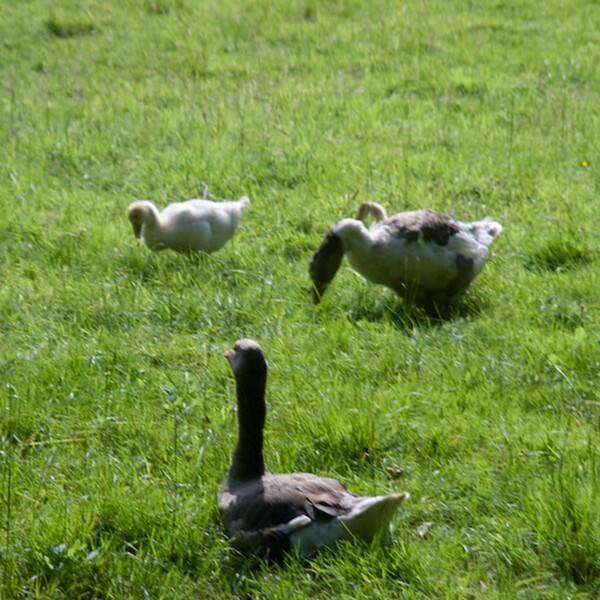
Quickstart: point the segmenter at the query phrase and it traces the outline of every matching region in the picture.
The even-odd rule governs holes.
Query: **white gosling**
[[[377,203],[366,202],[361,205],[356,219],[344,219],[336,223],[326,235],[311,260],[309,274],[313,282],[313,302],[318,303],[338,269],[345,254],[353,268],[371,282],[387,286],[408,301],[420,306],[433,315],[444,314],[455,305],[476,276],[480,273],[488,257],[489,247],[502,230],[502,226],[488,217],[480,221],[465,223],[439,212],[429,209],[404,212],[388,217],[384,208]],[[368,230],[362,221],[371,215],[375,220]]]
[[[226,532],[238,549],[278,558],[285,552],[296,552],[303,557],[339,541],[357,538],[370,542],[376,539],[384,541],[389,537],[390,523],[397,506],[410,496],[406,493],[370,497],[351,493],[339,481],[306,473],[274,474],[266,473],[263,458],[263,430],[266,416],[265,395],[267,375],[267,365],[263,351],[256,341],[243,339],[235,343],[234,348],[226,353],[236,380],[238,411],[238,440],[226,481],[218,496],[218,504],[224,523]]]
[[[149,201],[137,201],[128,206],[127,215],[132,225],[135,236],[142,239],[151,250],[171,249],[180,252],[187,253],[200,251],[210,253],[219,250],[234,234],[238,226],[245,208],[250,201],[246,195],[235,201],[214,202],[206,199],[196,199],[170,204],[161,212]]]

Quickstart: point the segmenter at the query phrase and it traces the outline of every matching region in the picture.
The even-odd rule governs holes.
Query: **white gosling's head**
[[[154,217],[153,216],[155,211],[153,204],[148,201],[138,201],[129,205],[127,212],[128,219],[130,220],[136,238],[141,238],[142,227],[144,223]]]

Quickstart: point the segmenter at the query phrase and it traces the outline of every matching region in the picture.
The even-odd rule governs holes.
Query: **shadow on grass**
[[[53,37],[63,39],[69,39],[81,36],[92,35],[96,33],[100,28],[94,23],[90,21],[69,21],[54,17],[45,21],[44,24],[45,30]]]
[[[351,322],[358,322],[364,320],[370,322],[391,322],[398,330],[408,333],[415,329],[426,330],[454,320],[476,318],[482,315],[488,307],[486,300],[476,295],[471,294],[462,298],[458,305],[453,309],[435,314],[413,305],[408,304],[399,298],[389,297],[384,300],[372,303],[362,300],[355,306],[348,311],[348,317]]]
[[[131,251],[121,256],[119,262],[119,270],[128,275],[141,284],[155,283],[159,285],[170,284],[177,284],[183,287],[189,286],[190,281],[197,278],[208,279],[220,274],[225,275],[235,270],[229,261],[203,253],[187,255],[175,253],[169,250],[159,252],[145,251],[139,252]]]
[[[398,538],[389,544],[370,543],[358,540],[344,542],[325,548],[310,556],[303,558],[292,553],[286,555],[280,563],[273,563],[241,557],[226,561],[228,566],[222,572],[235,597],[245,598],[265,595],[265,586],[290,585],[286,582],[294,582],[290,589],[295,591],[294,597],[309,597],[318,591],[318,597],[355,597],[356,589],[367,581],[373,582],[374,588],[371,597],[386,597],[382,589],[391,585],[397,588],[420,588],[424,597],[432,597],[436,595],[425,582],[427,578],[422,559],[408,544]]]
[[[536,249],[529,254],[529,258],[526,265],[531,270],[555,272],[563,270],[572,270],[587,265],[593,261],[594,249],[574,237],[559,237],[557,236]]]

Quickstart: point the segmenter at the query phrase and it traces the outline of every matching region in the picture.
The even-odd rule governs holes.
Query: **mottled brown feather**
[[[422,209],[422,210],[406,212],[389,217],[385,222],[390,230],[390,234],[396,237],[404,237],[409,241],[414,241],[421,240],[425,242],[431,242],[443,246],[447,245],[449,238],[460,231],[458,224],[453,218],[445,214],[429,209]]]

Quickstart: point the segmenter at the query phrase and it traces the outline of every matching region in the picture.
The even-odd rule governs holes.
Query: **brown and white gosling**
[[[297,552],[301,557],[339,541],[357,538],[370,542],[375,539],[387,540],[391,519],[398,505],[410,496],[407,492],[371,497],[351,493],[339,481],[306,473],[274,474],[266,472],[263,457],[263,429],[266,415],[265,394],[267,375],[267,364],[262,348],[254,340],[240,339],[226,354],[236,380],[239,436],[225,484],[218,496],[218,505],[224,522],[226,533],[231,536],[235,547],[279,559],[284,552]]]
[[[347,218],[338,222],[326,234],[310,261],[309,274],[313,283],[313,302],[318,303],[339,268],[345,254],[354,269],[369,281],[389,287],[409,302],[420,306],[433,314],[441,314],[454,307],[467,288],[482,269],[488,257],[489,247],[502,230],[502,226],[488,217],[480,221],[468,223],[459,221],[443,213],[428,209],[404,212],[388,217],[383,206],[373,202],[365,202],[361,206],[355,219]],[[369,216],[374,217],[374,222],[368,230],[363,221]]]

